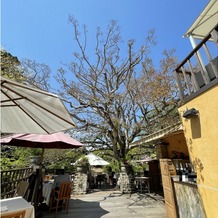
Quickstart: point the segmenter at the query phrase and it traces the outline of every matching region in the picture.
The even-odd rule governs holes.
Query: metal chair
[[[62,182],[60,185],[60,189],[58,190],[53,190],[51,194],[50,200],[49,211],[50,212],[55,209],[55,215],[57,212],[59,207],[60,208],[64,208],[66,211],[66,215],[68,212],[69,202],[71,195],[71,182]]]
[[[21,210],[19,211],[7,213],[3,214],[5,213],[1,213],[0,217],[3,218],[25,218],[26,211],[25,210]]]

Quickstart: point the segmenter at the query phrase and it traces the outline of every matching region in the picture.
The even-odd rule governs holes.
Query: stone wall
[[[87,192],[88,187],[87,182],[87,174],[79,172],[75,175],[75,176],[73,184],[73,194],[76,195],[86,194]]]
[[[121,171],[118,181],[117,185],[118,184],[120,188],[120,191],[123,193],[130,193],[134,192],[135,188],[134,181],[135,180],[134,173],[130,168],[129,170],[129,166],[123,166],[121,167]]]
[[[179,216],[181,218],[206,218],[206,217],[203,205],[201,199],[200,194],[199,196],[198,188],[196,184],[192,184],[181,182],[174,182],[175,193],[178,210]]]

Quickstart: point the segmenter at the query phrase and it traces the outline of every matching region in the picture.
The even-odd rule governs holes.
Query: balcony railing
[[[199,93],[212,85],[218,81],[218,27],[218,23],[215,28],[199,43],[179,66],[175,70],[175,74],[177,82],[178,87],[180,92],[180,100],[185,101],[196,95],[193,95]]]

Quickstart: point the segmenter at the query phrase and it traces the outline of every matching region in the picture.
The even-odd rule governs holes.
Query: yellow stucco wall
[[[183,131],[179,132],[181,133],[174,134],[167,136],[163,139],[165,143],[166,142],[170,144],[167,146],[168,158],[173,159],[174,157],[173,151],[180,152],[182,152],[185,156],[189,156],[188,150],[187,147],[186,142]]]
[[[188,148],[191,161],[195,168],[197,175],[197,182],[199,190],[205,210],[207,218],[211,218],[218,217],[218,84],[212,88],[208,90],[182,106],[179,109],[180,114],[184,128],[184,132],[187,143]],[[199,110],[199,115],[190,119],[186,119],[182,117],[185,110],[193,108]]]

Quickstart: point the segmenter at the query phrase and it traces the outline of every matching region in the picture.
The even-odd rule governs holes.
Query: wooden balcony
[[[181,63],[175,70],[175,74],[177,83],[180,93],[180,100],[183,102],[187,102],[216,84],[218,84],[218,23],[213,30],[195,47],[192,51]]]

